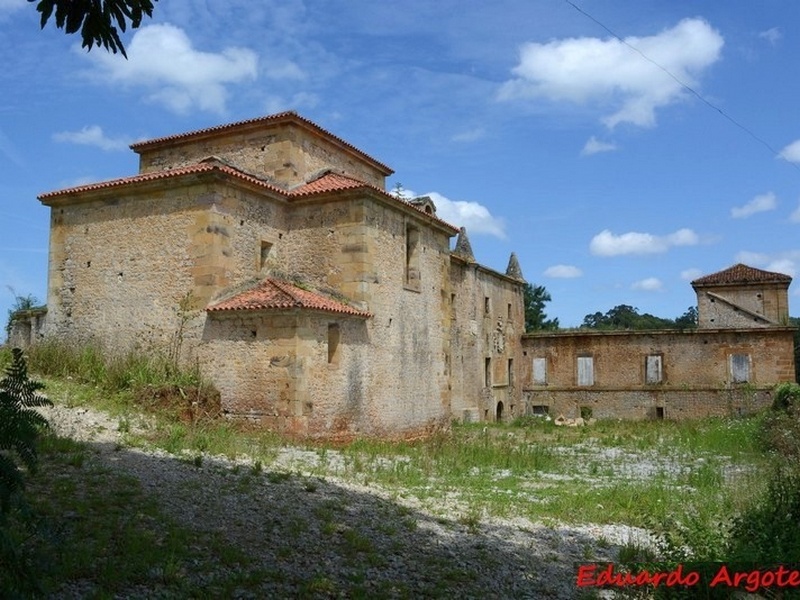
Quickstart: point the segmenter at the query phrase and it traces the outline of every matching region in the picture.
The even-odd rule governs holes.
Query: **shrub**
[[[12,361],[5,371],[7,375],[0,383],[0,513],[8,513],[13,495],[22,489],[24,481],[18,463],[20,462],[30,471],[35,470],[37,463],[36,440],[41,429],[48,427],[48,421],[33,408],[52,405],[49,399],[38,392],[44,387],[42,383],[30,380],[27,375],[27,367],[22,351],[16,347],[12,352]]]
[[[785,382],[778,385],[774,391],[774,397],[772,406],[773,410],[780,411],[787,411],[791,408],[796,407],[800,407],[800,386],[796,383]]]

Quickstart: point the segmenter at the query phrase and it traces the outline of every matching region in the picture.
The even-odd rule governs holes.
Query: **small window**
[[[490,297],[485,297],[484,300],[484,313],[485,315],[489,315],[491,311]]]
[[[534,416],[547,416],[549,413],[549,406],[545,405],[532,405],[530,409],[530,413]]]
[[[577,382],[578,386],[590,386],[594,385],[594,379],[593,356],[579,356],[577,359]]]
[[[266,241],[262,241],[260,247],[260,255],[259,268],[260,272],[263,272],[267,266],[270,253],[273,245]]]
[[[658,420],[664,420],[665,416],[665,411],[664,407],[656,407],[655,410],[655,418]]]
[[[513,359],[508,359],[507,368],[507,378],[508,386],[510,387],[514,385],[514,377],[513,375],[514,363]]]
[[[419,229],[410,225],[406,225],[406,255],[405,282],[406,286],[414,290],[419,290],[421,284],[420,277],[419,254]]]
[[[328,338],[328,364],[334,365],[338,364],[339,354],[340,330],[338,324],[329,324],[327,336]]]
[[[491,387],[492,383],[491,362],[491,358],[485,358],[485,372],[484,383],[485,387]]]
[[[662,363],[662,355],[649,355],[646,357],[645,374],[645,380],[647,384],[656,384],[661,383],[663,378]]]
[[[509,322],[512,318],[512,305],[513,304],[509,303],[507,305],[507,320],[509,320]]]
[[[732,383],[746,383],[750,381],[751,377],[751,373],[750,354],[732,354],[730,357],[730,373]]]
[[[581,406],[579,409],[580,417],[585,420],[593,419],[593,408],[586,406]]]
[[[546,362],[546,358],[533,358],[533,383],[536,385],[544,385],[547,383]]]

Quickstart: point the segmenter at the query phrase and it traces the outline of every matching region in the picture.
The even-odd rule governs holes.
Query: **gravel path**
[[[578,563],[613,560],[620,545],[645,539],[644,531],[622,525],[547,526],[522,519],[458,519],[458,507],[438,506],[437,515],[425,510],[418,501],[330,477],[311,477],[285,468],[303,461],[305,451],[286,447],[273,464],[258,470],[245,462],[204,455],[200,465],[165,453],[124,447],[117,421],[95,410],[57,406],[44,411],[57,434],[90,443],[96,450],[88,461],[93,465],[134,476],[171,519],[197,534],[198,545],[213,534],[252,556],[258,582],[236,598],[351,597],[346,590],[365,590],[368,598],[575,598],[580,596],[574,584]],[[206,583],[225,574],[207,570],[186,574],[199,598]],[[61,591],[60,598],[76,598],[91,594],[86,583],[75,582]],[[121,598],[159,597],[158,589],[130,589]]]

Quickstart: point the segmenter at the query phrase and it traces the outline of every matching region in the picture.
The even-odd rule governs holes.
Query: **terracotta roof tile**
[[[748,283],[761,283],[770,282],[789,283],[793,280],[790,276],[780,273],[767,271],[755,268],[739,263],[727,269],[698,278],[691,282],[693,286],[718,285],[722,285]]]
[[[303,289],[289,282],[267,277],[255,287],[208,306],[206,310],[210,312],[223,311],[279,310],[286,309],[302,309],[323,311],[367,318],[372,316],[369,312],[358,310],[340,301],[334,300],[319,293]]]
[[[290,194],[295,198],[303,198],[312,197],[317,194],[322,194],[346,190],[362,190],[376,192],[384,197],[413,209],[418,212],[427,216],[439,224],[451,229],[454,233],[458,232],[458,228],[434,215],[425,212],[424,206],[414,204],[391,194],[380,188],[347,176],[331,172],[327,172],[316,179],[292,190]]]
[[[287,194],[285,190],[256,177],[249,175],[229,166],[210,163],[200,163],[183,167],[167,170],[141,174],[123,178],[88,184],[41,194],[37,197],[42,200],[92,191],[107,189],[145,182],[162,180],[195,174],[210,173],[216,171],[227,174],[240,180],[245,181],[284,195]]]
[[[216,126],[189,132],[156,138],[131,144],[130,148],[137,153],[162,144],[175,141],[180,142],[193,138],[256,125],[267,125],[290,121],[303,125],[314,130],[320,134],[331,139],[363,157],[389,175],[395,172],[391,168],[373,158],[356,147],[313,122],[301,116],[294,111],[286,111],[280,113]]]

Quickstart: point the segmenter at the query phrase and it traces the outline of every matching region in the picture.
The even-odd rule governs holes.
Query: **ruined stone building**
[[[47,307],[16,316],[11,343],[25,346],[42,337],[98,344],[108,353],[160,352],[197,365],[219,390],[224,414],[285,432],[316,436],[413,434],[452,420],[489,421],[526,414],[639,418],[678,418],[746,411],[765,404],[775,383],[794,380],[792,330],[787,326],[789,277],[740,265],[695,281],[701,327],[687,331],[610,332],[574,331],[524,335],[523,275],[513,253],[504,274],[476,263],[466,232],[440,219],[430,198],[404,199],[386,192],[385,181],[393,170],[293,111],[133,144],[141,165],[134,176],[42,194],[39,198],[51,211]]]
[[[522,343],[525,369],[524,398],[530,413],[603,418],[667,418],[674,419],[746,413],[769,405],[771,391],[777,383],[795,380],[793,344],[794,327],[789,327],[788,295],[791,277],[738,264],[728,269],[694,280],[692,285],[697,295],[698,328],[685,330],[613,331],[582,330],[523,335]]]
[[[184,361],[195,361],[220,391],[223,411],[229,416],[246,418],[283,431],[307,435],[410,434],[457,418],[492,419],[521,412],[522,351],[519,341],[524,329],[522,274],[513,254],[506,274],[476,263],[465,232],[440,219],[430,198],[404,200],[386,192],[385,181],[393,170],[343,140],[293,112],[284,113],[133,144],[141,162],[138,175],[42,194],[39,200],[51,209],[47,314],[35,324],[18,322],[17,335],[25,343],[39,336],[98,343],[109,352],[146,351],[179,352]]]

